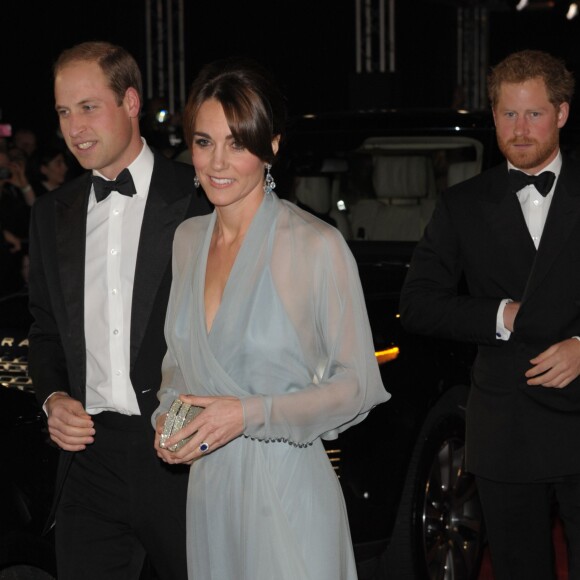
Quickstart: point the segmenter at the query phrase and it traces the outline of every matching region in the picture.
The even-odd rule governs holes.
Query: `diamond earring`
[[[267,194],[271,194],[275,188],[276,184],[271,174],[270,175],[270,170],[272,166],[272,165],[268,163],[265,165],[266,169],[266,173],[264,186],[264,192]]]
[[[199,179],[197,175],[195,175],[194,178],[194,185],[197,189],[198,188],[200,187],[200,183]]]

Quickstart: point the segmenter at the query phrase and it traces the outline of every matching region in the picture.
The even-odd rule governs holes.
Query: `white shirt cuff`
[[[507,303],[514,302],[510,299],[503,299],[500,303],[497,314],[496,319],[496,339],[506,341],[511,337],[511,332],[504,325],[504,318],[503,318],[505,307]]]

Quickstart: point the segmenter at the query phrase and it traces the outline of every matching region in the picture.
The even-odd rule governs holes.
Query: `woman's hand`
[[[160,447],[160,438],[163,431],[167,413],[164,414],[159,415],[156,421],[156,425],[154,447],[157,453],[158,457],[167,463],[174,463],[171,456],[171,452],[166,449]]]
[[[161,448],[159,442],[165,420],[165,415],[160,416],[157,420],[155,446],[158,456],[167,463],[181,463],[190,464],[203,455],[214,451],[242,434],[244,427],[243,409],[240,399],[233,397],[204,397],[181,395],[179,399],[186,403],[205,408],[202,412],[190,423],[167,440],[165,448]],[[175,452],[168,451],[170,447],[182,439],[193,434],[193,436],[184,446]],[[199,447],[203,442],[209,447],[204,451]]]

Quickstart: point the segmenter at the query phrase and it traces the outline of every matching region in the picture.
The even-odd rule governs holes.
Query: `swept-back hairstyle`
[[[542,79],[545,84],[550,102],[556,107],[565,102],[570,103],[573,95],[575,82],[572,73],[568,71],[563,61],[543,51],[531,50],[525,50],[511,54],[494,67],[488,77],[488,94],[492,108],[496,107],[502,83],[521,83],[533,79]]]
[[[191,149],[196,117],[202,104],[209,99],[216,99],[222,106],[232,135],[238,142],[264,162],[272,163],[275,157],[272,147],[272,140],[277,136],[282,136],[286,120],[286,109],[285,100],[280,91],[268,72],[256,62],[247,59],[231,58],[210,63],[202,69],[192,85],[184,113],[184,133],[187,144]]]
[[[61,53],[54,65],[53,70],[55,77],[62,68],[74,62],[96,62],[100,67],[108,80],[109,86],[116,96],[118,105],[121,104],[128,88],[134,88],[138,93],[142,104],[142,79],[140,70],[133,56],[122,47],[104,41],[92,41],[82,43],[65,50]]]

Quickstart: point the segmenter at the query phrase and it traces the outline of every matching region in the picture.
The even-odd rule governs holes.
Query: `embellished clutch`
[[[183,402],[177,398],[172,404],[165,420],[163,431],[160,437],[160,444],[162,448],[165,446],[166,442],[171,436],[191,422],[197,415],[203,411],[203,407],[193,406]],[[192,436],[192,434],[168,448],[170,451],[174,452],[181,448]]]

